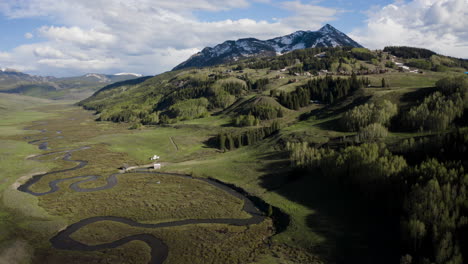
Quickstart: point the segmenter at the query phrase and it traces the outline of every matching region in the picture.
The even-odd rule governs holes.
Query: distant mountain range
[[[249,57],[270,56],[275,56],[299,49],[319,47],[336,47],[340,46],[357,47],[361,48],[361,45],[343,33],[332,26],[328,24],[317,31],[298,31],[292,34],[263,41],[253,38],[240,39],[236,41],[227,41],[212,48],[210,47],[205,48],[200,52],[194,55],[184,62],[175,67],[173,70],[178,70],[193,67],[203,67],[226,63]]]
[[[15,93],[39,97],[54,99],[81,99],[84,97],[89,96],[95,91],[103,87],[114,83],[133,79],[141,77],[143,75],[132,73],[119,73],[111,75],[92,73],[86,74],[82,76],[59,78],[48,76],[39,76],[26,74],[13,69],[0,68],[0,92]]]

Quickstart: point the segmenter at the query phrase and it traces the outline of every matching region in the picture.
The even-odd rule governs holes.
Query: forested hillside
[[[349,258],[347,263],[432,263],[463,264],[468,260],[468,199],[467,195],[468,107],[468,78],[464,73],[468,67],[465,60],[445,57],[428,50],[403,47],[389,47],[382,51],[372,51],[361,48],[323,48],[299,50],[278,57],[249,59],[222,66],[168,72],[149,79],[139,79],[106,87],[80,103],[84,108],[96,111],[97,119],[103,121],[126,122],[132,128],[163,125],[181,129],[194,126],[205,127],[210,130],[210,137],[205,143],[207,148],[217,148],[220,156],[244,155],[235,149],[267,148],[270,155],[282,155],[288,162],[287,170],[282,167],[282,176],[274,174],[263,181],[276,183],[279,177],[284,177],[280,186],[274,188],[265,183],[265,188],[314,209],[313,194],[302,189],[284,191],[283,186],[293,183],[312,189],[311,182],[321,182],[327,190],[340,193],[343,200],[352,199],[355,207],[367,212],[375,221],[366,228],[382,233],[370,232],[365,247],[374,251],[371,261],[358,262],[358,258],[346,250],[341,257]],[[305,218],[292,213],[293,225],[306,226],[312,230],[317,226],[313,223],[302,224]],[[339,253],[334,252],[332,258],[340,258]]]

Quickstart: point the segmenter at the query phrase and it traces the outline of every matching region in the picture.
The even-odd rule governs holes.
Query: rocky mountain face
[[[264,41],[253,38],[240,39],[236,41],[227,41],[214,47],[209,47],[205,48],[200,52],[194,55],[186,61],[177,66],[172,70],[178,70],[191,67],[202,67],[215,65],[235,61],[242,58],[265,56],[275,56],[299,49],[319,47],[336,47],[340,46],[361,47],[361,45],[343,33],[332,26],[328,24],[317,31],[298,31],[286,36],[279,37]]]

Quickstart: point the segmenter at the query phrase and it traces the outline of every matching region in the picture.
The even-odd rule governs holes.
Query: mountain
[[[215,65],[235,61],[242,58],[265,56],[273,56],[286,53],[294,50],[307,48],[322,47],[336,47],[340,46],[353,47],[362,47],[361,45],[350,38],[345,34],[328,24],[317,31],[298,31],[292,34],[263,41],[253,38],[240,39],[236,41],[227,41],[212,48],[210,47],[205,48],[200,52],[194,55],[184,62],[175,67],[173,70],[178,70],[191,67],[202,67]]]
[[[19,82],[48,82],[56,78],[52,77],[46,77],[30,75],[23,73],[13,69],[4,68],[0,68],[0,90],[4,90],[5,87],[9,87],[10,85],[14,85]]]
[[[46,77],[26,74],[12,69],[0,68],[0,92],[22,94],[39,97],[53,99],[82,99],[90,95],[97,90],[105,86],[118,82],[135,79],[136,78],[141,77],[141,75],[133,73],[121,73],[110,75],[91,73],[81,76],[61,78],[52,77],[48,76]]]

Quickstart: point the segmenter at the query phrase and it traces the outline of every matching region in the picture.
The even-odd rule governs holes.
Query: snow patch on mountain
[[[123,76],[127,75],[131,76],[140,77],[144,76],[142,74],[132,73],[117,73],[113,75],[118,76]]]
[[[304,43],[299,43],[295,45],[292,47],[292,50],[303,49],[305,49],[306,48]]]
[[[92,73],[88,73],[90,74],[86,74],[85,77],[90,78],[94,78],[98,79],[99,82],[104,83],[110,82],[110,79],[108,78],[104,75]]]

